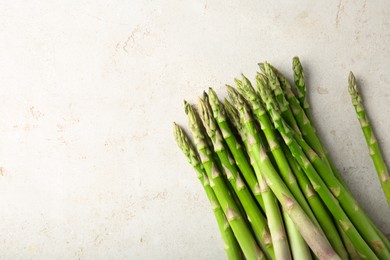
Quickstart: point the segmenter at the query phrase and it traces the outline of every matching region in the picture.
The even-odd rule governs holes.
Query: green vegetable
[[[264,179],[275,195],[283,208],[289,215],[308,245],[319,258],[330,259],[339,259],[339,258],[327,240],[321,233],[317,226],[311,221],[285,184],[272,164],[271,159],[267,156],[264,145],[258,143],[258,139],[254,135],[253,119],[250,113],[249,107],[246,106],[242,97],[238,94],[237,99],[238,110],[240,113],[241,121],[246,127],[248,143],[258,144],[254,146],[253,153],[260,166],[261,173],[264,174]],[[234,94],[234,92],[228,89],[229,94]],[[275,254],[276,252],[276,245],[274,241]],[[273,145],[270,145],[272,151]]]
[[[355,77],[351,71],[349,77],[349,92],[351,96],[353,105],[354,106],[363,132],[369,149],[369,153],[372,159],[374,164],[384,193],[386,197],[387,201],[390,207],[390,177],[388,169],[384,161],[376,138],[369,120],[367,116],[363,105],[361,96],[357,87]]]
[[[225,244],[225,250],[230,260],[242,259],[242,253],[234,235],[218,201],[214,192],[210,186],[210,183],[198,156],[196,152],[189,139],[182,129],[176,124],[174,124],[174,134],[179,147],[183,152],[187,158],[189,162],[197,172],[197,176],[201,183],[204,189],[212,207],[223,240]]]
[[[188,116],[190,129],[195,141],[195,145],[197,148],[201,162],[208,176],[210,184],[220,204],[228,222],[244,254],[247,259],[265,259],[264,254],[258,246],[255,239],[240,212],[239,208],[233,198],[222,176],[222,172],[218,167],[218,163],[216,163],[211,151],[207,144],[206,139],[202,131],[195,112],[193,108],[185,101],[185,111]]]

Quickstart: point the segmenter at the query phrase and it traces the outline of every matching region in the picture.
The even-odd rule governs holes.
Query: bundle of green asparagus
[[[197,111],[190,103],[184,102],[185,110],[189,120],[189,126],[193,139],[193,144],[180,126],[174,123],[174,134],[179,146],[195,170],[211,204],[225,245],[225,250],[229,259],[364,259],[390,259],[390,242],[369,218],[353,197],[342,177],[333,164],[318,136],[310,112],[303,69],[299,60],[296,56],[293,61],[295,90],[283,74],[267,62],[261,63],[253,85],[244,75],[239,79],[235,79],[236,88],[227,85],[227,90],[230,101],[226,99],[222,102],[211,88],[199,100]],[[356,84],[355,78],[351,72],[349,79],[349,91],[355,108],[384,192],[390,206],[390,178],[376,139],[364,109]]]

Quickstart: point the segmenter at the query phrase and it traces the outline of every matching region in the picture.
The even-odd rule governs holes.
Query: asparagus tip
[[[265,71],[264,64],[265,63],[262,62],[258,63],[258,65],[261,71],[264,72]]]
[[[211,101],[216,101],[218,98],[216,93],[213,88],[210,87],[208,90],[208,95]]]
[[[248,78],[242,73],[241,72],[242,81],[240,81],[244,84],[245,82],[246,86],[248,84],[250,84],[250,82]]]
[[[185,113],[188,114],[188,112],[190,105],[185,99],[184,102]]]
[[[350,95],[355,96],[357,96],[359,94],[358,91],[356,84],[356,79],[352,71],[350,71],[348,79],[349,87],[348,87]]]
[[[234,80],[235,84],[239,87],[242,86],[242,80],[241,82],[238,78],[234,78]]]
[[[303,68],[298,56],[294,56],[296,57],[293,57],[293,62],[292,60],[293,69],[294,73],[298,75],[303,74]]]

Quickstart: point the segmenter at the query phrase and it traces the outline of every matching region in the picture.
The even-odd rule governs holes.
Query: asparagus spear
[[[174,135],[179,147],[183,152],[187,158],[189,162],[197,172],[197,176],[201,183],[204,189],[212,207],[222,238],[224,242],[224,249],[228,256],[228,259],[235,260],[242,259],[242,253],[240,248],[235,237],[231,228],[223,212],[214,192],[210,186],[210,183],[198,156],[194,148],[189,139],[181,127],[174,123]]]
[[[218,168],[211,151],[207,145],[206,139],[202,131],[194,110],[186,101],[185,103],[185,111],[188,116],[190,129],[194,138],[197,149],[203,166],[207,174],[211,186],[217,198],[237,240],[244,254],[247,259],[265,259],[264,254],[258,246],[255,239],[252,234],[250,229],[247,225],[236,204],[222,176],[221,170]]]
[[[294,57],[293,59],[293,63],[294,79],[299,101],[302,108],[303,108],[306,115],[309,119],[311,122],[312,115],[311,117],[310,107],[307,101],[307,91],[305,81],[304,71],[302,66],[298,57]]]
[[[355,108],[359,121],[369,149],[369,153],[372,159],[374,164],[384,193],[386,197],[387,201],[390,207],[390,177],[388,169],[385,163],[383,158],[376,138],[373,129],[369,120],[367,116],[362,102],[362,98],[357,87],[355,77],[351,71],[349,77],[349,92],[351,96],[353,105]]]
[[[253,150],[255,157],[259,164],[261,172],[265,175],[266,182],[276,196],[283,208],[289,215],[308,245],[317,256],[321,259],[340,259],[324,236],[322,236],[320,231],[317,226],[313,223],[296,200],[280,177],[275,169],[261,144],[257,144]],[[254,131],[252,122],[253,120],[248,108],[245,104],[243,98],[232,91],[232,89],[228,89],[229,94],[236,95],[238,108],[242,122],[245,126],[249,143],[254,143],[257,141],[253,135]]]
[[[334,165],[329,156],[328,153],[321,143],[316,133],[316,132],[311,115],[310,110],[308,103],[303,101],[300,106],[298,101],[294,95],[287,95],[290,97],[289,101],[300,128],[303,134],[305,139],[309,144],[328,165],[332,168],[332,172],[345,188],[347,188],[346,184],[340,173]],[[302,93],[306,91],[306,86],[304,76],[303,68],[300,62],[298,57],[294,57],[293,61],[294,79],[299,93],[300,88]],[[291,91],[288,84],[287,86],[287,91]]]
[[[329,210],[343,228],[355,245],[361,255],[370,259],[377,259],[376,255],[366,243],[348,217],[335,198],[333,194],[339,195],[337,190],[332,189],[333,195],[327,186],[318,174],[313,166],[299,145],[293,137],[289,129],[282,119],[277,111],[273,108],[272,103],[269,99],[265,100],[267,105],[272,112],[271,114],[275,127],[281,134],[286,144],[297,161],[306,174],[315,190],[319,195]],[[353,210],[359,210],[359,207],[355,207],[356,203],[348,205]],[[380,247],[381,241],[375,241]],[[366,224],[360,223],[364,226]]]
[[[223,141],[222,135],[213,117],[212,111],[208,103],[207,96],[205,96],[205,100],[199,98],[199,103],[198,105],[200,116],[207,133],[211,140],[215,151],[222,164],[222,166],[228,180],[231,184],[242,205],[251,225],[252,225],[255,237],[263,249],[266,249],[268,241],[263,241],[269,237],[269,232],[266,219],[261,212],[241,176],[241,174],[237,168],[234,160],[228,152]]]

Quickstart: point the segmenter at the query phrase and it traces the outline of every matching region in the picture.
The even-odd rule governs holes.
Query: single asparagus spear
[[[300,128],[303,134],[305,139],[309,144],[327,164],[329,164],[335,177],[339,180],[344,187],[348,189],[346,184],[340,173],[334,165],[329,156],[328,153],[321,143],[317,135],[311,115],[309,106],[307,101],[300,105],[298,101],[294,95],[287,95],[290,97],[289,101]],[[306,86],[304,76],[303,68],[300,62],[298,57],[294,57],[293,60],[294,80],[298,92],[304,90],[306,94]],[[292,92],[289,83],[286,87],[288,92]]]
[[[228,180],[231,184],[244,209],[244,210],[248,217],[249,221],[253,228],[254,234],[258,242],[264,250],[265,248],[266,250],[268,241],[264,241],[264,238],[268,238],[269,229],[268,231],[267,221],[261,212],[241,176],[241,174],[237,168],[234,160],[228,152],[223,140],[222,135],[213,117],[212,111],[208,103],[207,96],[203,99],[199,99],[198,107],[200,116],[207,133],[211,140],[215,151],[222,164],[223,169]]]
[[[266,182],[276,196],[284,210],[288,213],[290,217],[309,246],[316,255],[321,259],[340,259],[324,236],[321,233],[317,226],[311,221],[285,184],[275,169],[265,151],[264,147],[260,144],[257,143],[254,147],[253,151],[255,155],[255,159],[259,162],[261,172],[264,174]],[[253,118],[250,113],[249,109],[245,104],[243,98],[232,91],[232,89],[228,89],[229,94],[236,95],[237,97],[237,104],[241,119],[242,122],[245,126],[247,133],[248,143],[256,143],[256,139],[253,135],[254,131],[253,123]]]
[[[295,85],[297,90],[298,98],[302,108],[304,109],[305,113],[311,122],[312,115],[311,117],[310,107],[307,101],[307,91],[305,81],[304,71],[302,66],[298,57],[294,57],[293,60],[293,65],[294,77]]]
[[[387,201],[390,207],[390,177],[388,169],[385,163],[383,158],[376,138],[373,129],[365,111],[362,101],[362,98],[357,87],[355,77],[351,71],[349,77],[349,92],[351,96],[353,105],[355,108],[357,115],[359,121],[369,149],[369,153],[372,159],[374,164],[384,193],[386,197]]]
[[[306,174],[315,190],[320,196],[322,200],[335,218],[340,224],[353,242],[361,255],[370,259],[377,259],[376,255],[366,243],[348,217],[324,182],[319,175],[299,145],[293,137],[290,130],[288,128],[277,111],[272,107],[272,101],[267,100],[265,101],[272,111],[271,113],[275,127],[281,134],[286,144],[297,161]],[[348,205],[354,210],[359,209],[359,207],[355,207],[356,203]],[[338,190],[333,190],[333,193],[338,192]],[[381,241],[375,241],[380,245]],[[366,226],[363,222],[359,224]]]
[[[283,151],[286,156],[302,190],[304,191],[304,194],[312,209],[317,219],[323,230],[326,230],[325,234],[332,246],[338,254],[342,259],[348,259],[348,254],[345,249],[342,241],[332,220],[332,218],[325,206],[315,192],[309,180],[304,173],[299,165],[295,160],[289,150],[284,143],[282,146]]]
[[[190,163],[197,172],[197,176],[201,183],[204,189],[212,207],[222,238],[224,242],[224,247],[225,251],[228,256],[228,259],[235,260],[243,259],[241,250],[234,235],[228,222],[223,212],[214,192],[210,186],[210,183],[198,156],[194,148],[189,139],[183,130],[174,122],[174,135],[179,147],[185,155]]]

